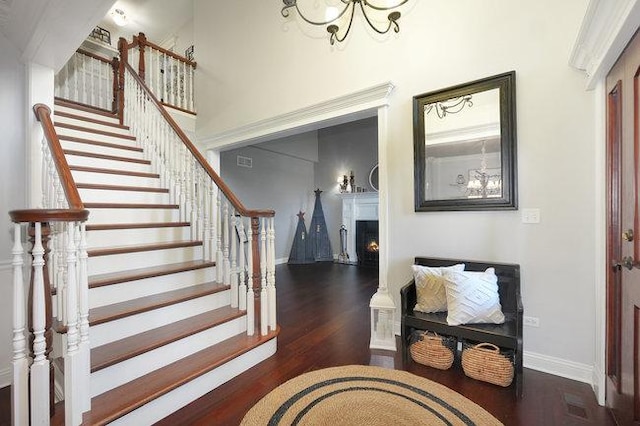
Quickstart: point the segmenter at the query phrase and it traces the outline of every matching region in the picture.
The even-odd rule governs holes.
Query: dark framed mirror
[[[414,139],[414,167],[415,211],[497,210],[508,209],[517,209],[517,177],[515,71],[506,73],[413,97]]]

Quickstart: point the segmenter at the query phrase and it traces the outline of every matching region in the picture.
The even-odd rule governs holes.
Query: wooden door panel
[[[637,424],[640,420],[640,246],[638,176],[640,160],[639,96],[640,90],[640,36],[636,34],[610,72],[606,80],[607,94],[607,260],[609,267],[607,273],[607,362],[606,403],[620,425]]]

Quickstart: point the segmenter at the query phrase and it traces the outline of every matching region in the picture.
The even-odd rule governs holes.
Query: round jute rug
[[[434,425],[503,425],[497,419],[475,403],[442,385],[407,372],[368,366],[345,366],[318,370],[298,376],[273,390],[257,403],[245,416],[241,425],[246,426],[276,425],[281,426],[298,425],[365,426]]]

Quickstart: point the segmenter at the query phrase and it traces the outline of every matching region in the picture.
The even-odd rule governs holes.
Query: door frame
[[[594,285],[595,299],[595,311],[594,360],[592,385],[600,405],[605,405],[606,361],[606,278],[607,274],[606,255],[607,234],[606,175],[606,159],[607,139],[606,126],[607,94],[605,80],[607,75],[638,28],[640,20],[640,0],[627,0],[616,2],[611,2],[604,0],[590,0],[570,58],[570,65],[584,72],[586,79],[585,89],[594,91],[594,142],[592,146],[585,146],[585,149],[593,149],[595,155],[593,185],[595,197],[595,229],[596,227],[594,262],[595,281]]]

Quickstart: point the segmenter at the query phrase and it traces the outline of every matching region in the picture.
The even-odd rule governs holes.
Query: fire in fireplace
[[[377,267],[379,263],[379,241],[378,220],[358,220],[356,223],[356,252],[359,266]]]

